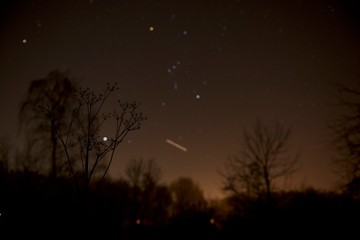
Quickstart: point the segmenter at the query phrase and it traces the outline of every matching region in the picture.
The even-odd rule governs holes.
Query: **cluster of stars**
[[[170,65],[170,67],[168,67],[166,71],[167,71],[168,74],[173,74],[180,68],[181,62],[180,60],[177,60],[175,64]],[[178,90],[178,82],[175,80],[173,80],[173,90]],[[189,35],[187,30],[183,30],[180,35],[185,36]],[[149,30],[151,32],[155,31],[155,27],[150,25]],[[171,17],[172,22],[176,17],[174,13]],[[196,94],[195,97],[196,99],[200,99],[200,95],[198,94]],[[162,102],[161,105],[162,106],[164,107],[167,104],[164,102]]]
[[[169,73],[173,73],[177,68],[178,70],[178,68],[181,64],[180,60],[179,62],[178,60],[175,65],[174,63],[172,66],[167,69],[168,74]]]

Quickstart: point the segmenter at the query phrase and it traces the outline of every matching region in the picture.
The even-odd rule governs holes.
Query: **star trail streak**
[[[185,152],[187,152],[187,148],[186,148],[179,144],[169,139],[166,139],[166,142],[175,147]]]

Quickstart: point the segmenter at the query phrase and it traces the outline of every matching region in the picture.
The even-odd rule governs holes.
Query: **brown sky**
[[[359,83],[359,31],[357,23],[359,14],[357,6],[346,1],[252,1],[120,1],[42,1],[29,1],[5,1],[2,6],[0,28],[0,100],[2,115],[0,133],[9,137],[15,143],[17,127],[16,118],[20,101],[24,97],[29,81],[44,77],[53,69],[68,70],[83,85],[96,89],[104,86],[105,82],[117,81],[120,87],[119,98],[126,100],[136,100],[143,103],[142,111],[149,117],[141,130],[130,135],[120,147],[110,175],[118,178],[123,172],[125,163],[132,158],[155,159],[162,169],[164,182],[168,182],[180,176],[189,176],[199,183],[208,197],[220,195],[221,179],[217,170],[222,168],[228,155],[237,153],[243,128],[254,123],[258,117],[266,121],[280,120],[292,127],[293,133],[290,143],[293,152],[300,151],[301,169],[287,185],[297,187],[303,184],[321,188],[331,188],[336,179],[329,165],[335,154],[330,144],[331,134],[325,126],[334,116],[336,110],[327,103],[334,101],[335,92],[329,82],[338,81],[349,84]],[[167,138],[187,148],[185,152],[167,143]]]

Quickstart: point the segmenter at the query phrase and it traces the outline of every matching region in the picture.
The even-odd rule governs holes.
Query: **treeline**
[[[297,237],[332,237],[338,233],[343,238],[358,236],[357,219],[360,212],[359,198],[360,194],[360,148],[359,139],[360,128],[359,103],[360,92],[341,85],[336,85],[339,90],[339,106],[344,107],[348,114],[335,120],[329,127],[335,134],[335,144],[340,154],[335,162],[341,177],[339,188],[333,191],[321,191],[310,188],[283,192],[276,184],[290,177],[298,168],[299,155],[290,155],[288,141],[292,130],[281,121],[270,123],[258,121],[251,127],[244,127],[239,154],[230,156],[224,163],[224,169],[218,173],[223,180],[223,190],[228,194],[222,199],[205,199],[201,188],[190,177],[180,177],[167,185],[160,182],[160,169],[154,160],[133,159],[128,162],[123,178],[116,180],[109,178],[107,174],[112,163],[115,150],[131,132],[139,130],[147,118],[139,111],[141,103],[117,101],[110,112],[104,111],[106,104],[118,89],[117,84],[108,84],[99,93],[87,88],[77,87],[75,81],[68,78],[67,73],[52,70],[46,78],[32,81],[19,112],[20,139],[16,144],[13,158],[9,157],[11,147],[6,138],[0,140],[0,217],[1,239],[23,239],[27,238],[48,239],[180,239],[188,238],[218,239],[274,237],[287,239]]]
[[[123,179],[115,181],[108,179],[104,181],[97,188],[90,187],[87,193],[77,191],[71,180],[64,178],[51,178],[32,172],[2,172],[0,186],[1,191],[0,210],[0,221],[1,235],[9,237],[1,239],[24,239],[28,238],[45,239],[177,239],[200,237],[204,239],[227,239],[247,237],[281,237],[298,236],[305,237],[314,234],[319,234],[323,237],[335,234],[340,234],[344,237],[358,234],[357,219],[360,212],[360,204],[359,200],[344,194],[332,192],[323,192],[312,189],[273,193],[270,199],[267,195],[254,198],[247,195],[234,195],[221,199],[214,200],[202,198],[201,190],[190,178],[180,178],[168,185],[145,182],[138,185],[133,185],[127,180]]]
[[[37,238],[56,239],[72,237],[106,239],[117,239],[138,237],[142,234],[155,235],[167,236],[169,230],[174,237],[183,232],[187,226],[197,231],[206,232],[213,228],[210,223],[211,215],[206,201],[203,197],[200,188],[189,178],[180,178],[168,186],[156,184],[150,180],[146,182],[144,181],[138,185],[134,185],[127,180],[105,180],[99,185],[90,187],[86,193],[75,188],[72,180],[64,178],[50,178],[34,172],[14,172],[6,173],[1,174],[1,198],[0,202],[1,224],[2,234],[8,233],[9,239],[27,238],[31,236]]]

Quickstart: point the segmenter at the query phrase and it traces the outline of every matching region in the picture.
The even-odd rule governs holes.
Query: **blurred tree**
[[[24,138],[19,141],[23,146],[17,157],[19,167],[25,170],[47,173],[54,178],[68,170],[66,166],[66,160],[62,154],[63,152],[57,136],[57,131],[66,127],[66,120],[71,116],[71,107],[75,102],[75,81],[68,77],[69,72],[62,72],[58,70],[53,70],[45,78],[31,81],[27,93],[26,99],[22,102],[18,116],[21,132]],[[51,110],[45,118],[41,110],[45,107]]]
[[[189,236],[195,238],[212,239],[216,239],[216,238],[212,231],[214,226],[211,223],[212,214],[208,208],[207,202],[203,195],[203,191],[198,184],[188,177],[179,177],[171,182],[169,186],[172,198],[172,204],[170,210],[170,215],[169,228],[174,236],[174,239],[183,239]]]
[[[169,188],[171,192],[173,204],[171,210],[171,215],[174,216],[193,211],[201,211],[205,209],[207,203],[203,195],[203,192],[199,185],[194,182],[191,178],[187,177],[179,177],[170,184]]]
[[[337,169],[336,170],[340,177],[340,185],[343,190],[354,196],[360,196],[360,91],[338,83],[334,83],[338,94],[338,101],[336,104],[340,109],[340,113],[336,116],[334,120],[329,123],[329,127],[335,135],[334,142],[340,156],[334,159],[334,163]]]
[[[230,156],[225,163],[225,172],[220,172],[221,176],[225,178],[224,185],[224,189],[235,194],[245,193],[249,196],[258,197],[264,194],[269,198],[274,188],[274,180],[281,177],[287,177],[295,171],[298,157],[293,158],[287,155],[288,150],[286,145],[290,135],[290,128],[286,128],[281,122],[277,122],[267,125],[258,120],[251,131],[244,130],[240,155]]]
[[[4,137],[0,137],[0,178],[2,174],[4,174],[8,173],[9,169],[10,153],[11,148],[11,144],[9,142],[7,137],[3,136]]]
[[[161,170],[154,159],[150,159],[146,161],[142,159],[131,159],[128,163],[125,170],[127,180],[132,187],[132,197],[133,201],[132,208],[132,216],[131,223],[145,224],[164,223],[167,219],[168,211],[171,201],[170,193],[166,187],[159,185],[159,181],[161,177]]]
[[[142,158],[138,159],[133,158],[128,162],[125,170],[126,178],[129,182],[131,186],[140,188],[142,189],[146,187],[146,185],[152,185],[157,184],[161,177],[161,170],[154,159],[150,159],[146,161],[145,162]]]
[[[3,136],[4,137],[0,137],[0,197],[0,214],[2,213],[4,208],[9,206],[8,205],[5,200],[9,197],[8,191],[7,193],[9,186],[9,176],[10,174],[9,169],[9,165],[10,155],[11,145],[7,137]],[[0,227],[1,225],[1,219],[0,221]],[[0,217],[2,217],[1,214]]]

